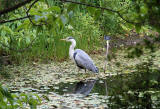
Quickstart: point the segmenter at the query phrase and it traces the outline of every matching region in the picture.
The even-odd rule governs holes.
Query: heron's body
[[[74,49],[76,45],[76,41],[73,39],[75,38],[69,37],[67,38],[66,39],[66,40],[71,42],[72,44],[70,46],[69,51],[69,55],[70,57],[75,63],[79,68],[87,70],[85,69],[87,69],[95,73],[98,73],[98,69],[94,64],[92,60],[88,54],[84,51],[80,49],[78,49],[74,50]]]
[[[73,57],[77,66],[82,69],[87,69],[95,73],[98,73],[98,69],[97,68],[94,64],[92,60],[88,55],[88,54],[84,52],[84,51],[80,49],[76,49],[74,52],[74,56],[73,54],[74,57]]]

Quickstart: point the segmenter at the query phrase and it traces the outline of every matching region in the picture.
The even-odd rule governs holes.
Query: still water
[[[54,91],[62,95],[66,93],[75,93],[75,94],[79,93],[84,95],[85,96],[89,96],[93,94],[96,94],[100,96],[103,95],[106,102],[105,102],[109,108],[116,109],[120,108],[124,109],[129,108],[136,109],[134,108],[141,109],[150,109],[154,108],[156,109],[160,108],[160,87],[158,83],[153,83],[157,81],[150,80],[150,76],[148,79],[141,75],[137,74],[132,74],[127,75],[121,75],[109,77],[106,79],[94,80],[90,80],[82,81],[75,83],[61,83],[55,86],[58,89],[54,90]],[[105,97],[106,95],[106,99]]]
[[[54,84],[47,86],[40,86],[38,89],[34,88],[27,88],[26,91],[31,92],[35,92],[39,94],[45,94],[49,96],[50,95],[57,94],[52,98],[63,96],[62,100],[63,102],[64,97],[66,97],[66,94],[71,94],[67,96],[72,96],[69,100],[73,98],[77,95],[80,94],[82,95],[80,99],[83,100],[87,98],[88,97],[92,97],[89,99],[94,99],[93,103],[92,102],[93,106],[90,108],[99,107],[96,105],[104,104],[106,105],[102,107],[104,108],[115,109],[160,109],[160,73],[158,72],[150,73],[136,73],[119,75],[113,76],[109,76],[105,79],[95,79],[97,80],[92,79],[83,81],[76,82],[64,83],[62,82],[58,84]],[[96,104],[96,99],[102,99],[99,104],[95,105],[94,104]],[[66,104],[66,108],[67,106],[69,104]],[[54,102],[57,100],[53,101],[55,100],[51,101]],[[76,102],[78,101],[76,98]],[[11,91],[14,92],[14,91],[15,90]],[[74,104],[74,103],[75,102],[71,103]]]

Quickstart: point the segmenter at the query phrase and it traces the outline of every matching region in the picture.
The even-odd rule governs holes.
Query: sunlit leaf
[[[33,15],[43,16],[43,13],[41,13],[35,10],[30,10],[30,14]]]

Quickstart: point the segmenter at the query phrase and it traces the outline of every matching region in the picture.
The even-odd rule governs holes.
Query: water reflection
[[[39,89],[38,89],[31,87],[21,89],[20,91],[25,92],[25,91],[41,93],[45,94],[49,94],[54,93],[51,95],[55,94],[59,96],[71,95],[73,98],[77,100],[78,99],[73,97],[77,95],[81,94],[88,97],[81,98],[83,99],[82,101],[86,98],[91,98],[91,100],[98,100],[102,99],[101,105],[102,104],[106,104],[109,108],[114,109],[152,109],[152,108],[156,109],[160,108],[160,73],[158,70],[157,72],[149,73],[146,74],[142,73],[136,73],[120,75],[112,76],[105,78],[107,79],[91,80],[87,80],[78,82],[62,83],[64,82],[57,84],[52,84],[48,86],[44,85],[39,87]],[[13,87],[11,92],[15,92],[19,91],[18,89]]]
[[[96,80],[89,80],[85,81],[81,81],[77,83],[75,89],[74,93],[77,94],[82,94],[86,96],[90,93],[94,86],[96,82]]]

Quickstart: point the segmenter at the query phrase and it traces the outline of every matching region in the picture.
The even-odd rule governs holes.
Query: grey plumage
[[[87,53],[80,49],[76,49],[74,52],[74,59],[78,67],[83,69],[87,69],[95,73],[98,73],[98,69],[94,64],[92,60]]]
[[[75,39],[71,36],[67,38],[69,39],[67,40],[73,39]]]
[[[65,41],[73,43],[70,45],[69,52],[69,54],[70,58],[74,61],[79,68],[87,70],[85,69],[87,69],[95,73],[98,73],[99,72],[98,69],[94,64],[92,60],[89,55],[85,52],[83,50],[79,49],[74,50],[75,46],[76,46],[76,42],[74,38],[72,37],[67,37],[66,39],[62,39],[60,40],[65,40]]]

